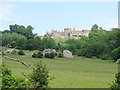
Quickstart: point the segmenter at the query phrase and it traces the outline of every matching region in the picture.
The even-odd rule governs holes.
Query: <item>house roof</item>
[[[58,32],[56,30],[52,30],[52,32]]]

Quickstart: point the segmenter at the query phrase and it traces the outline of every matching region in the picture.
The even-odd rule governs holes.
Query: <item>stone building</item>
[[[51,30],[51,33],[47,32],[44,36],[45,37],[58,38],[73,38],[77,39],[81,37],[82,36],[88,36],[91,31],[87,30],[75,30],[75,27],[73,30],[70,28],[66,28],[65,27],[64,32],[60,32],[56,30]]]

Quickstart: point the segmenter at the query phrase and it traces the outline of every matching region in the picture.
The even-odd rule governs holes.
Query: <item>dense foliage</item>
[[[64,57],[62,52],[59,52],[58,55],[58,57],[63,58]]]
[[[65,42],[61,44],[60,42],[58,43],[56,43],[54,39],[50,38],[44,38],[42,39],[38,36],[32,33],[33,27],[28,25],[26,29],[23,25],[18,25],[14,24],[16,25],[10,25],[10,30],[6,30],[2,32],[2,45],[4,46],[8,46],[10,47],[19,49],[24,50],[38,50],[43,51],[45,49],[56,49],[56,50],[61,52],[66,49],[71,51],[74,55],[83,56],[90,58],[93,57],[100,58],[104,60],[108,60],[111,59],[118,60],[116,59],[120,58],[120,29],[116,28],[114,28],[109,31],[107,31],[101,28],[101,27],[99,28],[97,24],[93,25],[91,29],[91,32],[88,37],[84,36],[83,36],[79,39],[69,39]],[[34,58],[34,55],[33,56]]]
[[[115,75],[115,79],[114,79],[112,84],[110,88],[113,90],[120,90],[120,73],[118,73]]]
[[[33,68],[33,72],[28,75],[27,74],[27,79],[25,80],[16,78],[12,76],[12,74],[11,70],[6,67],[4,63],[2,65],[2,89],[5,90],[3,89],[13,88],[11,89],[18,88],[38,88],[42,87],[40,88],[47,87],[48,87],[49,80],[53,79],[48,75],[49,71],[48,72],[47,68],[45,64],[44,66],[42,62],[40,62],[34,65],[36,66]]]
[[[89,35],[89,37],[83,36],[79,39],[78,40],[70,39],[66,41],[67,45],[67,47],[66,48],[72,52],[72,53],[77,55],[80,56],[84,56],[90,58],[94,56],[95,57],[100,58],[104,60],[111,59],[115,59],[116,61],[119,57],[120,59],[120,29],[116,28],[112,29],[111,31],[107,31],[100,28],[99,30],[98,27],[95,25],[96,26],[92,27],[92,31]],[[98,28],[95,28],[96,27]]]
[[[25,55],[25,53],[21,50],[19,50],[18,53],[20,55]]]
[[[11,70],[6,67],[4,63],[2,65],[2,87],[3,89],[8,88],[15,88],[18,84],[17,80],[12,76]]]
[[[37,88],[44,87],[48,87],[49,80],[53,79],[51,78],[50,77],[48,73],[50,72],[48,71],[46,65],[43,65],[41,61],[35,65],[35,69],[34,67],[32,73],[31,72],[28,76],[28,78],[32,84],[31,88]]]
[[[35,58],[37,58],[37,54],[35,53],[33,53],[32,57]]]
[[[48,58],[53,58],[51,59],[55,58],[55,53],[51,52],[52,53],[45,53],[45,57]]]
[[[28,39],[30,39],[34,37],[34,33],[33,35],[32,31],[34,28],[33,27],[29,25],[29,27],[28,25],[26,29],[23,25],[19,25],[15,24],[16,25],[10,25],[9,28],[10,26],[10,30],[11,32],[15,32],[22,35],[23,35]]]

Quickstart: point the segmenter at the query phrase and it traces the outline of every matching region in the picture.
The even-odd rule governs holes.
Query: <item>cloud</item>
[[[110,30],[112,28],[118,28],[118,19],[108,18],[110,19],[105,18],[107,19],[99,19],[98,22],[99,26],[103,27],[103,29]]]
[[[16,6],[12,4],[8,4],[2,3],[0,5],[0,21],[9,21],[13,20],[14,16],[13,10],[17,7]]]

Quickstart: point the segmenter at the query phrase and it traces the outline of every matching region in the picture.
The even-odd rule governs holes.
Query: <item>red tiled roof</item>
[[[52,32],[58,32],[56,30],[52,30]]]
[[[65,33],[63,32],[56,32],[59,33]]]
[[[63,32],[57,32],[56,30],[52,30],[52,32],[59,33],[65,33]]]

